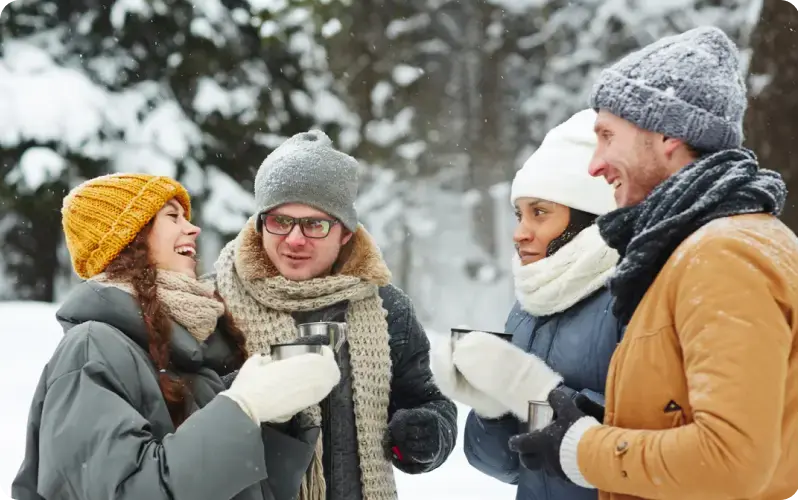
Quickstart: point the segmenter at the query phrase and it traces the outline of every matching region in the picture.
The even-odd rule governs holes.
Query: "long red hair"
[[[167,373],[170,363],[170,343],[172,332],[172,321],[165,311],[162,304],[157,297],[156,268],[150,258],[147,238],[152,227],[152,221],[137,236],[107,267],[105,271],[110,279],[131,284],[141,309],[144,322],[148,335],[148,347],[149,353],[157,369],[160,389],[165,400],[172,420],[176,428],[188,417],[189,411],[188,401],[189,397],[188,383],[182,376],[173,376]],[[235,348],[235,368],[239,367],[247,357],[244,335],[236,326],[226,307],[221,326],[233,341]]]

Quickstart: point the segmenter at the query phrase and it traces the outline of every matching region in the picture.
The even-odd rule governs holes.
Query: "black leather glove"
[[[581,418],[587,416],[578,406],[578,400],[584,405],[589,398],[581,394],[576,395],[574,399],[561,388],[557,388],[548,394],[548,402],[553,409],[555,417],[553,422],[544,428],[530,433],[520,434],[512,437],[509,441],[509,449],[520,454],[520,461],[525,468],[532,470],[542,469],[550,475],[568,480],[563,470],[560,460],[560,450],[561,444],[568,429]]]
[[[435,412],[426,408],[414,408],[412,409],[398,409],[393,415],[389,423],[385,445],[387,455],[393,463],[406,472],[413,473],[418,469],[422,471],[437,458],[441,444],[439,437],[439,417]]]

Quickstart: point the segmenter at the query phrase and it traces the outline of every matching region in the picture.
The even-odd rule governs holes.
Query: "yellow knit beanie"
[[[169,177],[125,173],[107,175],[91,179],[74,188],[63,200],[62,213],[62,223],[67,246],[75,272],[83,279],[88,279],[102,272],[133,240],[136,236],[167,202],[174,198],[184,207],[186,219],[190,217],[190,196],[182,185]]]

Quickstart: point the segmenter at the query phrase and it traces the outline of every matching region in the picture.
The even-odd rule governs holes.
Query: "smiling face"
[[[598,141],[595,152],[589,167],[589,172],[593,177],[602,176],[614,187],[616,204],[620,208],[636,205],[646,198],[655,187],[682,168],[696,159],[697,154],[684,144],[681,140],[667,137],[661,134],[642,129],[631,123],[604,110],[599,110],[595,125],[595,131]]]
[[[270,211],[267,215],[272,217],[262,225],[262,243],[268,257],[283,277],[293,281],[302,281],[325,276],[330,273],[343,245],[348,242],[353,235],[328,214],[312,207],[300,204],[285,204]],[[304,235],[300,224],[295,224],[287,234],[274,234],[270,231],[283,232],[281,225],[291,218],[297,219],[308,218]],[[326,236],[318,238],[308,237],[307,233],[313,236],[324,234],[323,227],[330,224],[330,229]]]
[[[151,259],[157,269],[167,270],[181,273],[194,278],[196,277],[196,240],[201,230],[186,219],[184,209],[175,199],[167,202],[154,217],[147,241]]]
[[[570,209],[566,206],[541,199],[525,197],[515,200],[515,210],[518,222],[513,237],[522,265],[526,265],[540,260],[546,257],[548,245],[565,231],[570,221]]]

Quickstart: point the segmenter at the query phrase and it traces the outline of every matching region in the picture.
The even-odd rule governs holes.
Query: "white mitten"
[[[477,414],[485,418],[497,418],[508,413],[508,409],[497,401],[470,385],[458,371],[453,363],[452,354],[452,348],[450,342],[441,342],[431,348],[431,368],[435,382],[443,394],[449,398],[464,404],[474,409]]]
[[[272,361],[268,356],[260,355],[251,356],[242,366],[236,378],[229,389],[220,393],[236,402],[256,423],[265,422],[284,422],[300,411],[318,403],[327,396],[339,381],[341,375],[332,351],[324,345],[322,354],[306,354],[279,361]]]
[[[485,332],[471,332],[456,342],[453,356],[454,364],[470,385],[489,395],[511,410],[522,421],[528,421],[528,402],[532,400],[547,401],[548,394],[563,381],[562,377],[554,371],[542,360],[533,354],[527,353],[503,339]]]

